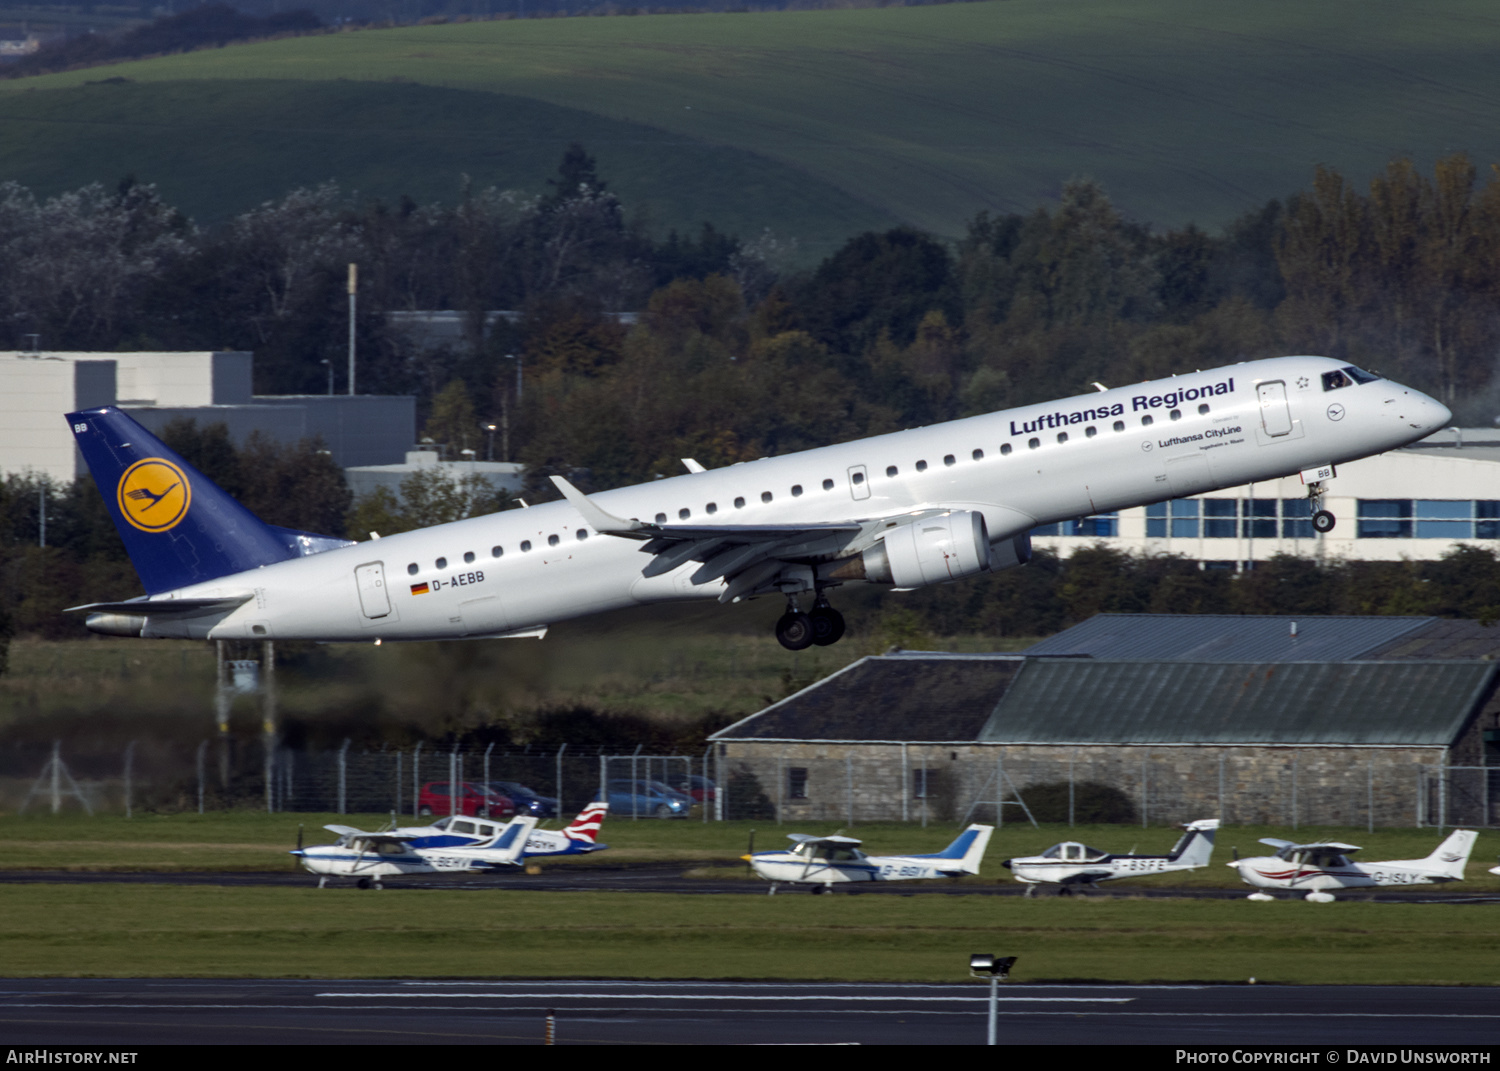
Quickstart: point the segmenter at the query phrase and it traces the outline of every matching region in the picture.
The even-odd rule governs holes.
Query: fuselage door
[[[867,471],[865,465],[859,465],[848,468],[848,479],[852,498],[858,500],[868,499],[871,494]]]
[[[1288,435],[1292,430],[1292,421],[1287,399],[1285,383],[1281,381],[1271,381],[1258,384],[1257,389],[1263,427],[1268,436],[1277,437]]]
[[[383,562],[364,564],[355,569],[362,612],[366,618],[373,619],[381,618],[389,615],[391,610],[389,598],[383,571]]]

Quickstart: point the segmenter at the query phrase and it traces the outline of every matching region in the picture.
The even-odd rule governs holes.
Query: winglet
[[[553,475],[550,479],[567,500],[581,514],[588,525],[601,533],[639,538],[648,538],[638,532],[647,526],[637,519],[618,518],[599,507],[561,476]]]
[[[681,461],[690,474],[696,474],[707,471],[705,467],[693,458],[682,458]]]

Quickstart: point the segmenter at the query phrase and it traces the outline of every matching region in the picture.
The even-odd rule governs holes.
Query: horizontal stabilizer
[[[84,612],[144,616],[173,616],[186,617],[225,612],[234,609],[253,597],[253,592],[239,595],[213,598],[155,599],[139,599],[120,602],[107,602],[88,604],[67,608],[63,612]]]

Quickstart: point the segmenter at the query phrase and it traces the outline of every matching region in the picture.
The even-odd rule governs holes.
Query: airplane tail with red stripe
[[[607,800],[588,804],[572,823],[563,830],[564,835],[572,842],[580,842],[580,848],[585,844],[590,846],[582,850],[600,850],[606,846],[597,844],[597,838],[608,810]]]

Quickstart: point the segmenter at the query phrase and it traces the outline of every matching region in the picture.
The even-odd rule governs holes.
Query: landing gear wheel
[[[1314,528],[1319,534],[1330,532],[1336,525],[1336,516],[1327,510],[1319,510],[1313,514],[1312,523]]]
[[[815,634],[810,615],[797,611],[789,611],[778,620],[775,629],[776,637],[783,647],[789,650],[796,651],[805,649],[815,642]]]
[[[837,642],[844,635],[846,627],[843,615],[832,607],[825,606],[815,606],[809,614],[813,635],[812,643],[821,646],[828,646]]]
[[[372,888],[374,884],[370,878],[366,877],[363,877],[358,880],[357,885],[359,889],[366,890]]]

